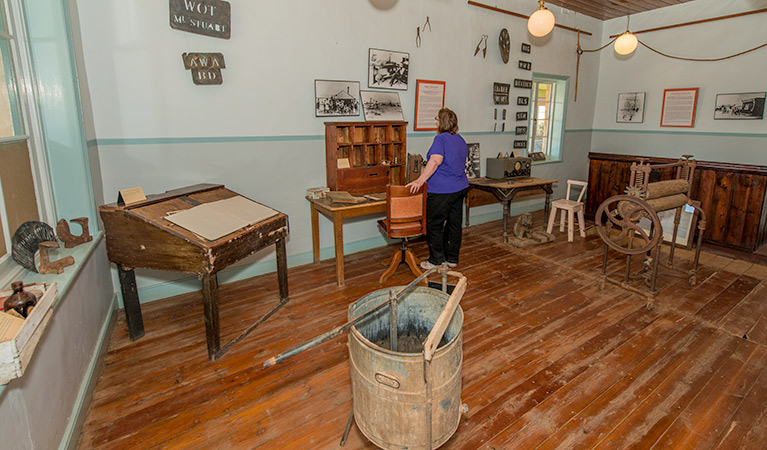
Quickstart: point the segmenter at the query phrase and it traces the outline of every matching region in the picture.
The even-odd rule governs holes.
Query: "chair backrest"
[[[387,216],[385,220],[386,225],[387,237],[392,238],[400,238],[418,236],[426,233],[426,184],[425,183],[416,194],[411,194],[409,188],[405,186],[391,185],[386,185],[387,212]]]
[[[567,182],[568,183],[566,199],[571,200],[571,189],[573,185],[582,187],[581,188],[580,192],[576,201],[578,202],[582,202],[583,197],[587,189],[588,183],[586,182],[568,179]]]

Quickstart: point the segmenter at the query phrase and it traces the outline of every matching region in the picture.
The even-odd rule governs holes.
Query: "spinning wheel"
[[[658,245],[662,238],[662,230],[659,218],[652,208],[646,201],[630,195],[619,195],[608,198],[600,205],[595,215],[595,221],[598,233],[607,246],[624,254],[633,255],[641,254],[649,251]],[[640,227],[638,223],[643,217],[651,221],[652,225],[648,233]],[[641,245],[637,248],[633,242],[638,239]]]

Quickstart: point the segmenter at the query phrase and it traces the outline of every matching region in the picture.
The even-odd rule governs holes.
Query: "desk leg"
[[[131,341],[134,341],[144,336],[145,333],[136,282],[134,269],[125,270],[121,264],[117,264],[118,272],[118,277],[120,282],[126,320]]]
[[[211,361],[215,361],[220,355],[220,332],[218,302],[218,294],[217,273],[204,274],[202,278],[202,288],[204,303],[204,309],[206,332],[206,336],[209,358]]]
[[[286,247],[285,238],[276,241],[276,257],[278,281],[281,303],[287,300],[289,295],[288,290],[288,277],[287,268]]]
[[[340,214],[334,213],[333,217],[334,241],[336,265],[337,283],[338,286],[343,286],[345,282],[344,277],[344,257],[343,226],[342,218]]]
[[[508,225],[510,210],[510,206],[511,200],[503,201],[503,242],[508,244]]]
[[[311,217],[312,243],[313,255],[313,259],[315,263],[320,262],[320,247],[319,234],[318,215],[318,211],[314,205],[310,203]]]

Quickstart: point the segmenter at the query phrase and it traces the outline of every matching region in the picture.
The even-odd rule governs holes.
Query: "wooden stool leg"
[[[568,209],[568,222],[567,226],[568,228],[568,242],[573,242],[574,236],[574,212],[571,208],[569,211]]]
[[[379,283],[383,284],[387,279],[393,275],[402,260],[402,251],[398,249],[394,253],[391,258],[389,268],[381,275],[379,279]]]
[[[549,216],[548,220],[547,231],[546,232],[550,234],[552,231],[555,220],[557,209],[556,207],[552,207]]]
[[[565,231],[566,217],[566,210],[562,209],[561,211],[560,220],[560,232],[564,232]]]
[[[583,208],[582,208],[578,210],[578,221],[580,233],[580,236],[585,238],[586,234],[585,232],[585,228],[584,213]]]

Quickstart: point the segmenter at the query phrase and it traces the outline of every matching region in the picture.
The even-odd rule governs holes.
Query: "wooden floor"
[[[767,267],[703,252],[698,284],[691,289],[684,279],[659,276],[660,292],[651,310],[643,297],[610,284],[599,290],[603,244],[591,229],[587,238],[570,243],[559,233],[554,243],[523,250],[502,243],[499,221],[465,229],[459,269],[470,281],[461,304],[465,314],[462,400],[470,408],[444,449],[632,448],[649,449],[766,448],[767,431]],[[382,287],[376,282],[395,246],[346,255],[346,287],[336,288],[333,259],[290,269],[290,302],[218,361],[208,362],[205,342],[201,294],[189,294],[143,305],[146,336],[135,343],[128,339],[124,316],[120,313],[79,444],[80,449],[336,449],[351,408],[350,376],[345,334],[267,370],[260,365],[266,359],[345,322],[347,305]],[[278,303],[276,275],[271,274],[221,286],[222,341],[233,337]],[[376,448],[353,426],[345,449]],[[386,286],[407,284],[412,278],[403,264]],[[428,254],[424,242],[413,244],[417,257]],[[611,268],[624,263],[611,251]]]

